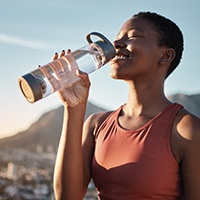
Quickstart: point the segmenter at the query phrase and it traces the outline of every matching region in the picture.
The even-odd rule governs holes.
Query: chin
[[[111,71],[110,73],[110,77],[113,79],[121,79],[119,73],[116,72],[118,71]]]
[[[114,79],[117,79],[116,73],[110,72],[110,77]]]

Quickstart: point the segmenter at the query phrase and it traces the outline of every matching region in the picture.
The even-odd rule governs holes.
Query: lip
[[[130,60],[131,59],[131,55],[130,54],[120,53],[122,52],[117,52],[116,56],[110,61],[113,63],[121,61]]]

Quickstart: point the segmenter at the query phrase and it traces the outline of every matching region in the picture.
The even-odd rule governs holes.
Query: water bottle
[[[76,74],[76,70],[79,69],[84,72],[89,74],[94,71],[100,68],[111,60],[116,54],[115,49],[111,42],[107,38],[101,34],[96,32],[92,32],[86,36],[86,38],[89,44],[78,49],[69,54],[67,54],[57,59],[34,70],[33,71],[22,76],[18,79],[18,83],[21,90],[24,96],[28,102],[33,103],[48,96],[53,93],[65,87],[68,87],[80,79]],[[100,38],[100,40],[93,42],[90,36],[95,36]]]

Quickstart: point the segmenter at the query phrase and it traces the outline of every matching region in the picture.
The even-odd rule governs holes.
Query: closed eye
[[[139,35],[131,35],[133,36],[129,36],[128,39],[132,39],[141,38],[141,36]]]
[[[133,29],[135,28],[131,29],[129,29],[128,33],[127,31],[127,36],[129,39],[133,39],[142,37],[143,35],[143,31],[141,29],[137,28]]]

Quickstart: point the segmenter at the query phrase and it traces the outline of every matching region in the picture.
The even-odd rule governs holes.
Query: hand
[[[58,92],[59,96],[61,100],[65,106],[74,107],[80,104],[86,103],[87,101],[89,92],[90,84],[89,78],[87,74],[80,71],[81,70],[76,70],[76,74],[80,79],[72,85],[59,91]],[[63,50],[59,55],[56,53],[53,58],[53,60],[55,60],[65,55],[65,51]],[[67,54],[71,53],[71,50],[67,49]]]

